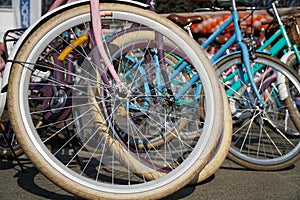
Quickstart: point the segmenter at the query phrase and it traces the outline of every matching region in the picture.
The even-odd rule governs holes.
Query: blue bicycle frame
[[[235,0],[232,0],[232,13],[229,19],[224,22],[217,31],[210,36],[201,46],[204,49],[210,45],[232,22],[234,26],[234,33],[231,37],[216,53],[211,59],[211,60],[214,66],[217,62],[225,57],[224,54],[226,50],[234,44],[237,44],[237,50],[241,52],[242,54],[242,59],[248,76],[249,82],[250,82],[254,92],[258,99],[263,105],[265,104],[259,93],[257,86],[256,86],[253,78],[253,74],[252,70],[250,66],[249,51],[246,45],[243,41],[243,36],[241,31],[239,22],[240,22]],[[241,75],[242,73],[242,67],[239,67],[239,71]],[[244,82],[244,76],[241,76],[242,81]]]

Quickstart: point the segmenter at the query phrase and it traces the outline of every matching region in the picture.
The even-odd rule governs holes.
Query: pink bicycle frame
[[[94,44],[98,49],[99,53],[103,60],[105,65],[107,66],[109,71],[119,87],[122,87],[122,83],[113,66],[104,48],[104,46],[102,40],[103,36],[102,31],[101,20],[101,16],[110,15],[112,15],[110,13],[100,12],[99,0],[90,0],[91,14],[92,24],[92,28],[93,38],[95,42],[95,44]],[[50,11],[64,4],[64,0],[56,0],[52,5],[49,10]],[[75,2],[77,0],[68,0],[67,3]],[[98,67],[100,67],[100,63],[101,62],[97,63]],[[100,68],[100,72],[104,70]]]

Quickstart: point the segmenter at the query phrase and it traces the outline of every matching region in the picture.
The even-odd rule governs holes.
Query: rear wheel
[[[138,70],[137,66],[150,64],[149,58],[153,64],[158,56],[155,52],[157,50],[151,46],[155,36],[151,31],[145,29],[137,32],[134,30],[121,32],[107,39],[111,45],[111,49],[116,49],[115,53],[112,54],[113,60],[123,67],[128,66],[127,73],[123,78],[128,78],[130,83],[131,82],[136,73],[135,70]],[[182,120],[178,125],[177,132],[171,132],[166,135],[168,136],[162,137],[159,133],[159,131],[153,134],[148,134],[149,137],[139,137],[131,140],[131,146],[135,147],[141,150],[146,150],[154,147],[157,148],[164,145],[168,141],[172,140],[177,134],[181,137],[188,137],[193,138],[197,137],[201,132],[202,127],[196,124],[201,124],[201,117],[205,116],[204,110],[196,111],[195,108],[188,113],[194,113],[189,120]],[[196,184],[201,182],[213,175],[221,166],[227,155],[231,143],[232,133],[232,119],[226,95],[224,91],[221,92],[224,100],[224,111],[223,128],[215,150],[212,155],[209,161],[200,173],[192,180],[190,184]],[[168,73],[170,75],[179,69],[183,71],[182,76],[173,77],[172,84],[173,88],[177,88],[177,92],[182,86],[182,85],[187,83],[191,78],[188,74],[189,68],[189,64],[182,68],[183,60],[180,56],[180,52],[172,51],[172,42],[168,40],[165,46],[165,61],[167,65]],[[189,99],[190,103],[199,97],[201,97],[201,94],[194,94],[194,97]],[[199,100],[200,105],[204,103],[204,98]],[[123,56],[123,59],[115,59]],[[200,106],[201,109],[206,106]],[[195,129],[197,127],[200,129]]]

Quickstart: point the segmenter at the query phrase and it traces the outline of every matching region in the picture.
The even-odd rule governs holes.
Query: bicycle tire
[[[99,100],[98,96],[94,96],[98,91],[89,91],[90,87],[84,89],[63,83],[55,79],[61,72],[66,77],[72,76],[74,81],[82,77],[80,70],[66,72],[65,68],[57,69],[51,63],[50,55],[47,65],[41,55],[46,52],[47,47],[51,48],[52,42],[68,42],[67,46],[71,43],[61,36],[67,29],[76,36],[75,32],[85,31],[86,26],[78,26],[90,21],[90,8],[87,1],[85,4],[67,9],[42,23],[25,41],[15,57],[10,77],[8,91],[8,103],[10,118],[18,139],[26,154],[38,169],[53,182],[62,188],[80,197],[91,199],[96,198],[117,199],[137,199],[146,198],[158,199],[172,193],[186,185],[206,164],[213,150],[222,127],[223,112],[223,106],[220,87],[217,83],[217,78],[211,69],[207,69],[203,66],[211,66],[210,61],[206,58],[204,53],[192,39],[188,38],[185,32],[167,20],[149,11],[125,5],[113,4],[100,4],[101,11],[110,11],[112,15],[104,18],[106,24],[111,19],[118,21],[122,20],[141,24],[150,27],[167,37],[181,48],[183,53],[188,53],[187,57],[191,63],[197,63],[196,72],[203,83],[205,93],[207,114],[205,118],[203,129],[207,134],[202,134],[186,157],[181,157],[184,161],[171,171],[164,169],[157,170],[154,166],[148,166],[146,161],[138,159],[131,151],[127,151],[121,140],[113,135],[105,121],[100,107],[96,104],[90,107],[92,116],[96,113],[98,119],[94,119],[94,124],[102,124],[102,138],[106,139],[110,152],[109,158],[116,156],[121,160],[114,159],[111,163],[104,159],[107,169],[101,169],[100,158],[89,157],[84,160],[89,164],[82,165],[81,152],[85,157],[99,152],[83,151],[86,142],[74,134],[81,130],[76,130],[71,110],[73,104],[68,101],[70,97],[64,98],[71,89],[84,94],[92,95],[87,101]],[[39,105],[37,100],[46,100],[40,94],[34,98],[35,93],[41,92],[40,88],[34,88],[33,86],[45,87],[42,92],[47,94],[54,84],[56,90],[65,88],[65,91],[56,91],[59,98],[53,98],[53,100],[66,100],[60,102],[61,108],[56,104],[50,102],[53,107],[46,109],[42,107],[49,106],[49,102]],[[124,175],[122,169],[125,162],[132,167],[138,167],[152,170],[155,175],[162,176],[152,181],[135,177],[136,173],[142,172],[126,170]],[[84,50],[83,46],[89,48],[86,44],[73,51],[77,56],[84,55],[78,50]],[[72,136],[63,135],[59,136],[62,131],[73,133]],[[99,79],[94,72],[94,80],[89,82],[96,84]],[[51,73],[58,73],[55,77],[45,73],[46,69]],[[116,173],[109,171],[109,167],[116,169]],[[110,175],[123,175],[116,177],[110,178]],[[100,181],[112,181],[116,182],[100,183]],[[46,130],[41,130],[47,126],[51,126]],[[102,144],[99,136],[98,145]],[[101,171],[104,176],[98,176]],[[73,124],[69,130],[69,123]],[[48,142],[55,139],[55,143]],[[59,121],[61,126],[57,128]],[[55,48],[60,52],[62,49]],[[105,154],[103,149],[98,148]],[[82,64],[79,58],[78,63]],[[75,102],[80,103],[81,99]],[[50,86],[46,84],[50,81]],[[113,155],[114,151],[118,155]]]
[[[219,141],[210,159],[203,169],[200,172],[189,184],[189,185],[193,185],[201,183],[207,180],[208,179],[217,172],[217,171],[222,165],[228,154],[231,143],[232,135],[232,118],[230,109],[225,92],[226,91],[222,91],[222,93],[224,101],[224,118],[223,129],[220,135]]]
[[[220,135],[220,139],[212,156],[209,161],[197,176],[191,181],[190,185],[198,184],[202,182],[211,176],[219,169],[226,158],[231,143],[232,133],[232,118],[228,102],[227,100],[224,100],[224,110],[223,129]],[[109,40],[111,45],[118,47],[114,49],[122,49],[121,52],[123,54],[128,54],[128,52],[123,52],[127,49],[131,51],[137,47],[144,46],[149,46],[149,40],[154,40],[154,36],[151,31],[143,30],[143,34],[136,34],[134,29],[130,30],[132,31],[121,32],[106,39]],[[163,145],[163,142],[158,142],[159,139],[155,140],[153,139],[149,140],[151,139],[140,142],[140,143],[144,144],[142,148],[147,148],[149,146],[156,146]],[[227,99],[225,92],[222,90],[223,99]],[[173,62],[178,62],[177,58],[173,58]],[[171,46],[173,44],[170,42],[166,42]],[[152,144],[153,140],[156,142]],[[117,51],[111,55],[114,55]],[[176,54],[176,52],[171,52]],[[126,43],[126,49],[125,47]],[[149,143],[146,142],[149,141]]]
[[[293,123],[289,123],[293,120],[284,120],[284,116],[289,112],[289,108],[284,104],[284,100],[280,101],[281,107],[274,107],[275,97],[278,101],[280,98],[278,93],[276,96],[274,90],[270,91],[272,95],[268,95],[269,84],[273,82],[276,90],[279,86],[274,83],[278,78],[276,76],[274,80],[270,79],[269,75],[276,75],[277,71],[284,75],[289,82],[289,84],[293,84],[294,89],[299,93],[299,78],[294,71],[289,68],[277,59],[268,55],[260,53],[255,53],[255,57],[251,61],[254,77],[267,72],[267,68],[276,69],[268,74],[264,75],[262,79],[265,82],[258,82],[257,84],[260,91],[266,102],[269,102],[268,108],[264,109],[258,104],[254,104],[254,109],[248,105],[251,101],[244,95],[244,91],[248,91],[250,97],[255,99],[255,95],[251,93],[250,85],[239,88],[233,88],[234,84],[238,83],[240,79],[234,81],[224,79],[230,75],[225,74],[226,70],[231,69],[235,66],[242,63],[240,53],[237,54],[228,56],[216,64],[216,70],[223,83],[227,81],[224,85],[227,95],[231,92],[229,100],[231,105],[231,110],[233,117],[233,137],[230,149],[229,148],[228,158],[246,168],[257,170],[278,170],[289,167],[300,158],[300,138],[296,136],[292,136],[288,135],[289,131],[294,132],[299,132]],[[286,123],[287,130],[283,130],[279,122]],[[262,69],[255,70],[255,66],[260,66]],[[251,126],[247,126],[248,121]],[[269,77],[270,82],[267,81]],[[291,89],[293,87],[289,85]]]

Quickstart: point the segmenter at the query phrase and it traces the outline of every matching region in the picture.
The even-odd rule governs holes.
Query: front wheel
[[[300,158],[300,143],[299,130],[296,123],[298,115],[292,114],[300,111],[289,102],[294,102],[300,91],[300,83],[298,75],[284,64],[277,59],[261,53],[256,53],[256,57],[251,61],[251,65],[254,76],[254,79],[265,105],[261,105],[252,89],[242,64],[241,55],[237,54],[229,56],[217,63],[216,68],[219,77],[225,88],[233,118],[233,130],[232,141],[228,156],[232,160],[245,167],[257,170],[279,170],[290,166]]]
[[[10,118],[18,139],[26,154],[40,171],[56,184],[75,195],[88,199],[158,199],[170,194],[183,187],[204,167],[213,151],[222,128],[223,108],[220,85],[210,62],[194,40],[188,37],[186,33],[166,19],[149,11],[129,6],[110,3],[100,5],[101,11],[109,14],[103,17],[103,32],[105,36],[122,29],[129,29],[133,26],[143,28],[148,27],[153,33],[162,37],[158,47],[164,47],[165,41],[172,41],[174,47],[190,65],[189,76],[194,78],[188,87],[190,92],[183,92],[173,99],[174,89],[166,76],[161,85],[149,84],[155,73],[159,78],[162,71],[166,72],[169,66],[160,65],[154,73],[148,73],[148,78],[143,71],[144,67],[128,72],[125,64],[114,67],[120,76],[128,73],[132,81],[127,82],[123,80],[123,88],[116,87],[115,82],[93,47],[94,42],[90,34],[90,7],[87,1],[75,7],[71,7],[45,21],[25,41],[15,57],[8,88],[8,103]],[[205,116],[201,118],[198,137],[184,139],[176,135],[172,140],[157,148],[142,150],[131,147],[129,139],[137,136],[147,138],[148,129],[158,130],[162,136],[177,132],[178,124],[194,117],[198,119],[201,117],[184,111],[193,110],[197,111],[205,109]],[[186,104],[187,100],[194,97],[195,90],[191,86],[203,89],[205,104]],[[110,44],[104,44],[110,57],[112,50]],[[153,72],[155,67],[150,65],[147,72]]]

